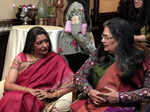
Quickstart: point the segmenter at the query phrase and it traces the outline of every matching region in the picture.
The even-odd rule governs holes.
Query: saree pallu
[[[106,90],[105,87],[106,86],[120,92],[129,91],[134,90],[141,87],[143,83],[144,79],[144,69],[137,70],[135,74],[131,80],[133,84],[134,82],[134,87],[130,85],[132,84],[130,83],[125,83],[125,84],[121,82],[120,78],[122,74],[122,72],[118,69],[117,64],[116,62],[109,67],[108,67],[106,71],[99,82],[96,88],[96,90],[100,91],[101,92],[110,92]],[[71,106],[73,112],[135,112],[133,107],[127,107],[117,106],[113,106],[108,103],[109,104],[104,104],[107,106],[96,106],[92,103],[90,99],[86,99],[88,100],[81,100],[74,102]],[[136,85],[136,89],[135,87]]]
[[[57,54],[53,52],[50,52],[46,57],[42,58],[33,64],[29,66],[29,67],[19,74],[17,80],[16,79],[16,84],[27,87],[35,89],[56,89],[63,86],[63,84],[65,84],[72,80],[73,74],[72,72],[65,62],[62,57],[61,57]],[[23,92],[19,91],[7,91],[9,92],[5,92],[3,97],[0,101],[0,112],[41,112],[45,105],[43,104],[45,103],[39,100],[34,96],[28,93]]]

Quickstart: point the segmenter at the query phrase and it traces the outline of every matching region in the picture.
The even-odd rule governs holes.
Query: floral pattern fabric
[[[80,71],[77,71],[74,77],[75,78],[75,82],[76,88],[79,88],[77,89],[83,92],[83,94],[87,95],[88,93],[92,88],[92,87],[88,82],[86,79],[87,79],[89,72],[89,70],[93,67],[98,64],[97,59],[96,52],[97,51],[93,52],[90,56],[88,60],[86,60],[82,67],[78,70]]]
[[[65,32],[61,32],[58,39],[58,50],[59,54],[64,55],[68,55],[78,53],[85,52],[84,48],[86,47],[90,53],[94,51],[95,49],[94,37],[93,36],[91,32],[87,32],[87,34],[83,36],[80,36],[81,29],[82,29],[81,25],[84,23],[86,23],[85,18],[84,12],[84,8],[83,8],[82,4],[78,3],[79,2],[76,2],[72,3],[67,12],[65,19],[66,20],[64,21],[71,20],[72,31],[71,33]],[[84,44],[79,44],[81,43],[79,42],[86,43],[85,47],[81,46],[82,45]],[[72,32],[76,32],[76,34],[74,35],[72,35]]]
[[[149,98],[150,100],[150,88],[149,90],[150,86],[150,63],[148,63],[147,68],[148,68],[145,74],[145,77],[144,84],[143,88],[140,89],[135,91],[127,92],[121,92],[119,98],[120,96],[120,102],[126,103],[131,102],[143,101],[143,102],[148,100]]]
[[[120,103],[128,103],[142,101],[148,101],[146,100],[150,99],[150,63],[147,63],[147,70],[145,71],[145,75],[143,88],[137,90],[126,92],[120,92],[119,94],[119,98],[118,96]],[[89,72],[90,68],[98,64],[99,64],[98,61],[96,52],[97,51],[93,52],[89,58],[83,65],[75,75],[74,77],[75,79],[75,84],[76,88],[82,92],[86,95],[88,95],[88,93],[92,88],[92,87],[89,83],[87,79]]]
[[[72,21],[72,24],[81,24],[87,21],[85,21],[84,9],[82,5],[83,4],[77,3],[79,2],[74,2],[74,4],[73,2],[71,6],[70,6],[65,18],[65,21],[70,20]]]

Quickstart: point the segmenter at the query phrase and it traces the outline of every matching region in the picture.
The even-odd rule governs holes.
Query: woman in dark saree
[[[104,30],[102,36],[101,34],[102,39],[101,41],[103,45],[103,51],[101,47],[94,53],[89,58],[75,75],[75,87],[78,91],[82,92],[86,99],[81,99],[76,101],[71,105],[73,112],[135,112],[138,106],[136,105],[143,102],[149,94],[149,89],[147,88],[143,88],[143,86],[148,87],[148,83],[150,67],[150,57],[146,55],[143,50],[138,48],[134,42],[133,38],[134,34],[131,27],[128,22],[120,18],[114,18],[109,20],[104,23]],[[100,75],[102,76],[92,79],[93,75],[90,71],[90,69],[97,65],[101,68]],[[100,81],[94,87],[92,83],[96,80]],[[129,93],[132,91],[132,94]]]

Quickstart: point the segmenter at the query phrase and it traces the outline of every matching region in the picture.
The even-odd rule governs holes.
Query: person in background
[[[71,94],[72,87],[72,83],[73,73],[66,63],[65,62],[63,58],[57,54],[51,51],[51,44],[49,36],[47,32],[41,27],[34,27],[29,30],[29,31],[27,35],[25,46],[23,52],[19,53],[15,58],[12,64],[5,82],[4,88],[5,90],[3,98],[0,101],[0,112],[42,112],[40,111],[49,112],[54,112],[56,111],[61,112],[65,112],[69,111],[69,107],[72,101],[72,92]]]
[[[118,8],[118,13],[120,16],[121,17],[129,21],[130,25],[131,24],[135,34],[134,38],[136,42],[137,41],[141,43],[139,44],[143,43],[141,44],[149,48],[150,46],[150,27],[149,29],[150,25],[150,9],[149,4],[150,6],[150,1],[148,0],[120,0],[120,2]]]
[[[114,18],[109,20],[104,23],[104,30],[101,36],[102,37],[101,41],[103,45],[98,48],[83,65],[79,70],[74,76],[75,87],[78,91],[82,92],[86,99],[80,99],[74,102],[71,106],[73,112],[129,112],[135,112],[138,107],[137,105],[141,103],[146,100],[150,93],[149,89],[150,71],[150,56],[145,55],[144,51],[138,48],[134,42],[134,37],[133,39],[134,34],[132,28],[126,20],[119,18]],[[101,69],[100,76],[95,76],[91,73],[91,69],[98,64]],[[92,82],[97,81],[96,84]],[[141,89],[144,85],[145,88]]]
[[[92,36],[90,25],[91,25],[89,15],[89,11],[88,0],[68,0],[67,2],[67,6],[65,10],[64,15],[65,31],[61,33],[60,34],[58,41],[58,52],[65,57],[65,58],[69,64],[69,65],[74,72],[76,72],[81,66],[88,57],[90,53],[92,53],[95,49],[95,45],[93,35]]]

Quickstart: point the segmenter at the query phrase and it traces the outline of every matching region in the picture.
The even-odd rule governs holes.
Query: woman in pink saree
[[[28,32],[26,41],[25,46],[23,52],[17,55],[13,62],[5,82],[5,92],[3,97],[0,101],[0,112],[36,112],[47,111],[48,108],[44,108],[47,104],[52,107],[48,110],[51,111],[59,111],[55,106],[56,102],[55,101],[59,98],[68,93],[72,90],[72,81],[73,73],[66,63],[65,62],[63,58],[57,54],[51,51],[51,45],[49,37],[47,33],[43,28],[39,27],[34,27]],[[68,105],[69,107],[69,102]]]

